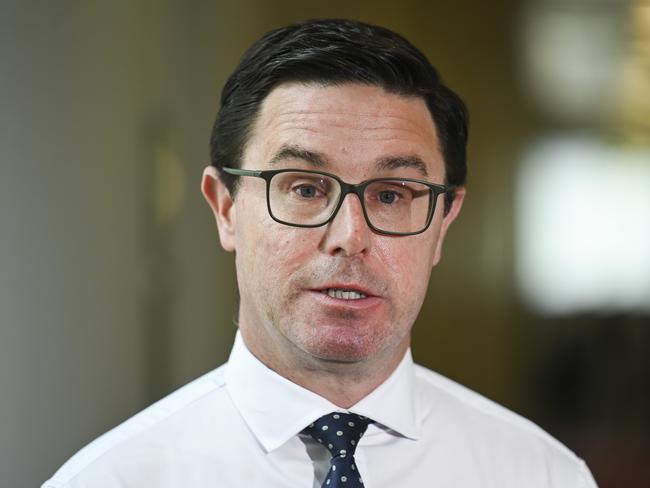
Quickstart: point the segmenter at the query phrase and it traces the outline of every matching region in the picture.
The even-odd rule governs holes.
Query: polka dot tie
[[[323,488],[358,488],[364,485],[354,459],[354,454],[358,442],[365,432],[368,426],[372,421],[360,415],[336,412],[323,416],[306,428],[305,432],[312,436],[316,441],[324,445],[329,451],[332,456],[330,463],[330,468],[325,480],[322,485]]]

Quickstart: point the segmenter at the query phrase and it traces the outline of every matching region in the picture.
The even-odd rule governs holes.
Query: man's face
[[[432,225],[423,234],[401,237],[382,235],[369,230],[358,197],[348,194],[333,221],[318,228],[295,228],[276,222],[268,215],[264,179],[243,177],[233,202],[223,185],[206,172],[208,191],[204,180],[204,191],[214,210],[224,248],[235,251],[240,298],[239,325],[248,347],[268,365],[281,360],[286,364],[299,359],[314,362],[351,362],[399,360],[409,344],[411,328],[423,301],[432,267],[437,263],[445,230],[459,209],[462,194],[447,217],[443,216],[444,196],[439,196]],[[241,168],[257,170],[283,168],[317,170],[333,173],[351,184],[378,177],[400,177],[422,179],[435,183],[445,183],[444,163],[434,125],[423,99],[389,94],[379,87],[356,84],[337,86],[291,84],[276,87],[264,101],[245,150]],[[366,297],[358,299],[334,298],[326,292],[333,289],[360,291]],[[380,164],[385,160],[403,161],[392,165]],[[215,184],[217,189],[212,195],[209,184]]]

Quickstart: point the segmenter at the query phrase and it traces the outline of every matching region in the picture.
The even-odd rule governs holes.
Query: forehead
[[[348,171],[361,170],[368,175],[372,170],[372,164],[387,157],[416,158],[426,163],[428,175],[444,175],[444,166],[434,123],[423,99],[389,93],[379,87],[357,84],[347,84],[336,86],[291,83],[277,86],[263,102],[249,141],[244,164],[259,168],[261,164],[268,165],[284,146],[299,147],[321,154],[329,170]]]

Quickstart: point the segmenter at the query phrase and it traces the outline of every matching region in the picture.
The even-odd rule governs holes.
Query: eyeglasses
[[[377,178],[354,184],[345,182],[335,175],[316,171],[289,169],[267,170],[250,170],[221,167],[223,171],[231,175],[257,177],[266,180],[267,211],[274,220],[285,225],[308,228],[325,225],[334,219],[345,197],[352,192],[359,197],[366,222],[371,229],[379,233],[399,236],[414,235],[424,232],[430,224],[435,211],[437,196],[451,191],[452,187],[409,178]]]

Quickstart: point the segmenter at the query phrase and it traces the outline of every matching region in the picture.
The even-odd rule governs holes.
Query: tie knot
[[[338,457],[344,458],[348,456],[353,456],[358,442],[365,432],[368,426],[372,421],[361,415],[337,412],[334,412],[323,416],[307,427],[304,431],[313,437],[316,441],[325,445],[330,452],[333,458]]]

